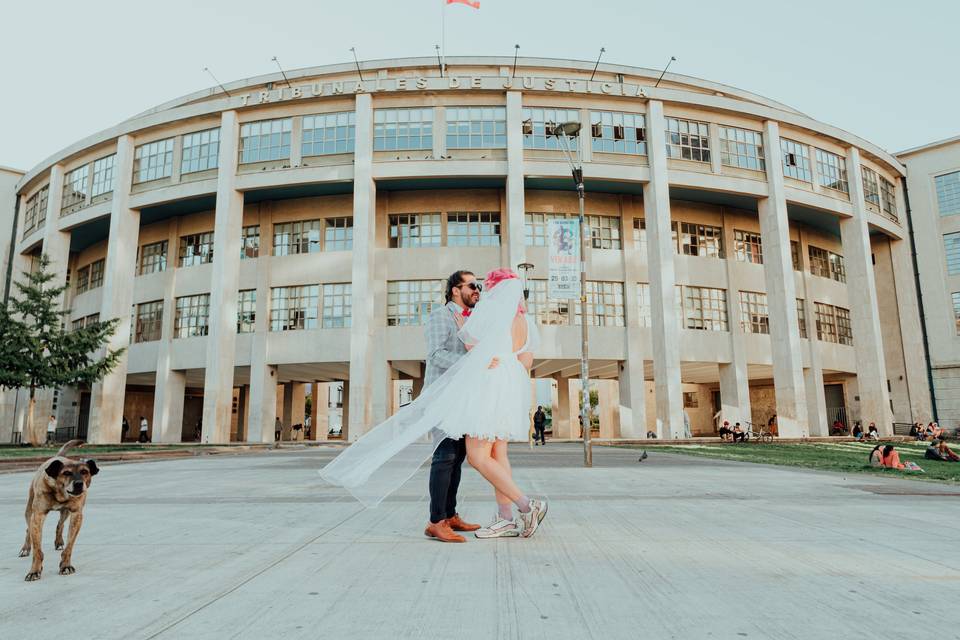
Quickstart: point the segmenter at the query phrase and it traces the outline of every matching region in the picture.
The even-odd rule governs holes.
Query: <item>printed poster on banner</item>
[[[579,272],[580,252],[579,221],[575,219],[562,219],[560,220],[549,220],[547,229],[549,274],[547,297],[551,299],[575,299],[580,297],[580,276]]]

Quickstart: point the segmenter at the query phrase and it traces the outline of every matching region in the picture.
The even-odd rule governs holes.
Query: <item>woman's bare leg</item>
[[[523,494],[513,481],[511,472],[508,467],[504,467],[499,461],[493,458],[493,452],[494,442],[467,436],[466,440],[467,460],[494,488],[498,495],[498,500],[501,496],[517,505]]]
[[[512,469],[508,457],[508,441],[498,439],[493,444],[490,456],[502,466],[512,480]],[[500,516],[506,519],[512,518],[512,501],[506,495],[495,489],[495,497],[498,507],[498,512]]]

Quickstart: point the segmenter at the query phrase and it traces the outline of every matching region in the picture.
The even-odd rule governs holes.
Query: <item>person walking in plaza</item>
[[[149,427],[148,421],[145,416],[140,416],[139,429],[139,434],[138,443],[145,443],[149,441],[148,433]]]
[[[538,406],[536,412],[534,413],[533,420],[535,432],[534,433],[534,443],[536,446],[538,439],[540,444],[545,445],[545,430],[546,416],[542,406]]]
[[[453,524],[464,524],[455,513],[455,498],[463,456],[493,487],[497,510],[491,526],[475,531],[477,538],[533,536],[547,513],[547,501],[530,497],[515,484],[506,450],[510,440],[527,440],[530,417],[530,370],[538,340],[535,326],[525,312],[521,282],[511,269],[499,269],[489,272],[482,287],[471,273],[457,272],[447,282],[447,305],[433,312],[427,327],[428,348],[427,373],[429,380],[419,397],[355,442],[321,470],[321,476],[330,483],[345,487],[366,506],[374,506],[406,482],[432,453],[438,469],[431,465],[431,520],[425,535],[449,542],[464,542],[464,538],[453,530]],[[513,506],[519,510],[519,522],[513,518]],[[430,433],[433,437],[429,444],[422,439]]]
[[[52,444],[56,439],[57,421],[55,415],[50,415],[47,425],[47,444]]]

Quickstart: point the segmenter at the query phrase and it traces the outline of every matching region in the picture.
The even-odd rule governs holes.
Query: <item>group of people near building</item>
[[[939,427],[938,422],[929,422],[925,427],[919,422],[912,425],[909,435],[918,441],[932,441],[941,440],[945,434],[945,430]]]

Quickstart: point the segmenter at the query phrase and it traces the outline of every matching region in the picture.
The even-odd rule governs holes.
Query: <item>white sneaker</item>
[[[521,533],[522,537],[529,538],[534,534],[546,515],[548,507],[546,500],[536,499],[530,499],[530,511],[527,513],[521,513],[520,516],[523,526]]]
[[[494,516],[493,521],[488,527],[481,528],[475,532],[475,537],[481,539],[505,537],[516,537],[520,536],[520,528],[514,520],[510,519],[503,519],[498,514]]]

